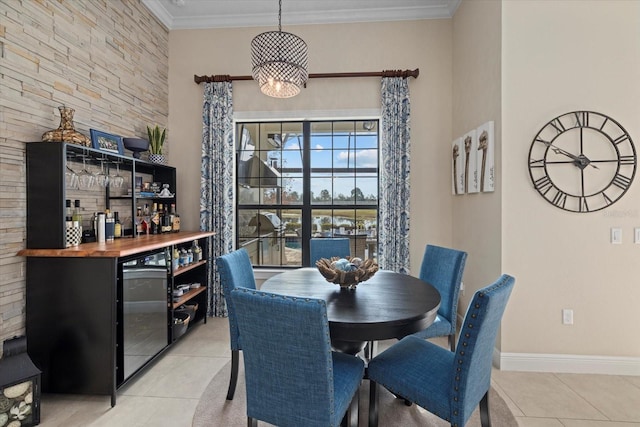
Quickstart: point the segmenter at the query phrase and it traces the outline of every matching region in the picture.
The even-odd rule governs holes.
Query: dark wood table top
[[[372,278],[359,284],[355,290],[341,289],[338,285],[327,282],[316,268],[302,268],[284,272],[265,281],[260,288],[264,291],[287,295],[323,299],[327,302],[327,312],[332,342],[351,342],[358,343],[403,337],[421,330],[432,324],[435,319],[440,303],[440,294],[433,286],[417,278],[408,275],[382,270],[378,271]]]

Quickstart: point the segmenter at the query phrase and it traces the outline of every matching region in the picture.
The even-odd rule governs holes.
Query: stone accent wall
[[[139,0],[0,0],[0,341],[25,332],[25,260],[15,254],[25,246],[26,228],[25,143],[39,140],[45,131],[57,128],[60,123],[58,107],[63,104],[76,110],[74,118],[75,128],[88,136],[90,127],[122,136],[146,137],[146,126],[156,124],[166,128],[168,121],[168,30],[160,24]],[[164,149],[168,152],[170,137],[169,133]],[[53,277],[51,287],[56,285]]]

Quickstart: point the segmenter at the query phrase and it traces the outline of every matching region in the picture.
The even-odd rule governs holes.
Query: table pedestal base
[[[332,338],[331,342],[332,348],[336,351],[352,355],[356,355],[364,349],[366,342],[354,341],[349,341],[333,340]]]

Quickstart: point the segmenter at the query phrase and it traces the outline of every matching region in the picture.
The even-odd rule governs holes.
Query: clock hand
[[[588,158],[583,155],[577,156],[559,147],[553,146],[551,142],[541,141],[546,145],[555,153],[564,155],[574,160],[577,167],[582,166],[581,170],[587,165],[589,165],[596,169],[600,169],[597,166],[589,162]]]

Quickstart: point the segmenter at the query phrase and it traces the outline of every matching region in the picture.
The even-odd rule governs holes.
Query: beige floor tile
[[[559,379],[601,412],[610,420],[614,421],[635,422],[640,423],[640,389],[632,384],[624,378],[619,376],[603,375],[555,374]]]
[[[527,417],[558,418],[577,418],[599,420],[606,420],[605,416],[555,376],[553,374],[505,371],[495,371],[491,378],[499,385]]]
[[[123,389],[119,395],[136,396],[171,397],[198,399],[215,374],[228,362],[229,358],[215,358],[209,357],[173,355],[167,354],[151,369],[138,378],[129,386]]]
[[[187,427],[191,425],[192,416],[198,401],[197,399],[185,399],[163,398],[140,396],[123,396],[114,409],[105,413],[88,425],[92,427],[112,427],[116,426],[147,427]]]
[[[565,419],[560,419],[564,427],[639,427],[640,423],[633,423],[610,421],[579,420],[573,419],[569,420]]]
[[[560,421],[554,418],[537,418],[519,417],[515,417],[518,423],[518,427],[565,427]]]
[[[623,378],[636,386],[636,387],[640,388],[640,376],[622,376],[622,378]]]
[[[168,354],[175,355],[204,356],[205,357],[230,357],[230,342],[227,333],[227,337],[223,339],[214,338],[201,334],[192,333],[187,335],[173,346],[170,350]],[[200,327],[204,329],[209,328],[209,325],[208,325],[204,325]]]
[[[524,415],[518,406],[513,401],[508,395],[496,382],[492,380],[491,384],[494,389],[502,399],[503,399],[514,416],[519,417]]]
[[[41,421],[40,426],[45,427],[85,427],[95,420],[103,416],[112,410],[110,402],[110,396],[86,396],[55,394],[43,394],[41,398]]]

